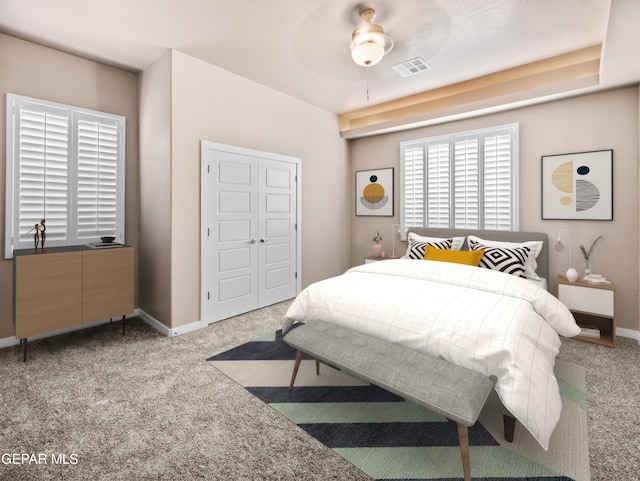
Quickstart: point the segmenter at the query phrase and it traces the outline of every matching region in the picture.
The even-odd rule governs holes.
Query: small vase
[[[587,260],[585,263],[585,269],[584,267],[585,276],[587,276],[591,274],[592,270],[591,270],[589,261]]]
[[[380,257],[382,252],[382,244],[377,244],[377,243],[373,245],[373,255],[376,257]]]
[[[566,271],[566,275],[567,279],[571,282],[575,282],[579,277],[579,275],[576,269],[572,268],[570,268]]]

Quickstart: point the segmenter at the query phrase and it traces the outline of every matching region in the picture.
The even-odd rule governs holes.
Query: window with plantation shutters
[[[459,228],[467,229],[518,230],[518,194],[517,190],[518,168],[518,124],[401,143],[401,232],[411,227]],[[416,212],[425,214],[420,217]]]
[[[83,240],[95,239],[103,236],[114,235],[117,229],[118,209],[117,201],[118,195],[118,124],[116,120],[94,115],[78,114],[77,129],[77,217],[76,222],[77,238]]]
[[[5,257],[10,258],[14,249],[34,248],[34,227],[46,219],[46,247],[74,245],[97,241],[103,236],[115,236],[117,242],[124,242],[124,117],[112,115],[11,94],[6,94],[7,137],[5,239]]]

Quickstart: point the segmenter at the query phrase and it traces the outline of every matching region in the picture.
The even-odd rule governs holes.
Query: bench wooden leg
[[[471,481],[470,459],[469,452],[469,444],[468,427],[460,423],[457,423],[458,434],[462,460],[463,472],[465,481]]]
[[[316,375],[318,375],[320,374],[319,370],[320,372],[320,362],[317,358],[315,361],[316,369]]]
[[[514,438],[515,429],[516,423],[516,419],[512,416],[505,414],[503,416],[504,432],[505,440],[508,442],[513,442]]]
[[[289,387],[288,392],[292,392],[296,376],[303,356],[303,352],[299,350],[298,349],[297,353],[294,366],[292,375]]]

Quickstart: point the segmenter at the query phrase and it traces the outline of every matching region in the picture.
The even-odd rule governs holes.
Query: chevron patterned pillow
[[[452,247],[453,239],[444,239],[439,241],[430,241],[426,242],[420,241],[410,240],[409,245],[408,254],[408,258],[414,259],[424,260],[426,246],[429,245],[435,248],[442,249],[450,250]]]
[[[483,249],[485,252],[480,261],[480,267],[496,270],[520,277],[525,277],[525,264],[531,250],[529,247],[505,248],[489,247],[469,239],[468,241],[471,250],[478,250]]]

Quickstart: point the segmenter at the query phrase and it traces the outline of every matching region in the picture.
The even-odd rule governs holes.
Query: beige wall
[[[383,236],[383,246],[386,253],[391,253],[393,223],[399,223],[399,143],[403,141],[517,122],[520,126],[520,231],[545,231],[551,239],[557,238],[559,229],[571,229],[573,266],[581,272],[584,266],[578,249],[579,244],[589,245],[599,235],[605,235],[595,249],[592,258],[592,269],[612,279],[616,285],[616,320],[619,327],[636,330],[640,328],[638,317],[639,267],[639,199],[638,190],[639,124],[638,87],[617,90],[543,104],[466,120],[352,141],[350,145],[351,173],[350,183],[351,229],[351,265],[362,263],[362,258],[371,253],[371,239],[378,228]],[[605,149],[614,150],[614,221],[553,221],[541,219],[541,155]],[[354,216],[354,171],[394,166],[395,182],[395,216],[391,218],[359,217]],[[568,254],[550,249],[551,288],[555,293],[556,275],[565,272],[568,266]],[[396,242],[396,254],[402,251],[407,244]]]
[[[141,297],[157,298],[163,295],[170,296],[170,317],[163,312],[160,321],[173,328],[200,321],[200,139],[301,158],[302,204],[302,285],[340,273],[348,266],[349,241],[348,188],[348,167],[346,141],[340,139],[336,117],[325,111],[180,52],[173,51],[171,57],[171,198],[169,207],[163,204],[159,214],[170,226],[170,236],[161,239],[162,245],[148,262],[166,262],[165,251],[170,253],[171,286],[140,284]],[[141,212],[152,208],[152,196],[141,192]],[[140,116],[144,121],[148,116],[144,102]],[[162,170],[167,161],[163,155]]]
[[[126,71],[101,64],[9,36],[0,33],[0,90],[3,108],[0,118],[0,156],[0,211],[2,215],[0,226],[0,239],[4,243],[4,217],[6,189],[5,122],[5,96],[7,92],[126,116],[126,243],[136,246],[138,242],[138,98],[137,75]],[[1,259],[0,264],[0,339],[14,335],[12,316],[12,294],[13,290],[12,261]]]
[[[160,320],[168,320],[171,316],[171,219],[169,214],[171,203],[171,52],[168,52],[140,75],[140,215],[139,220],[140,236],[138,257],[139,273],[139,285],[138,306],[154,318]]]

